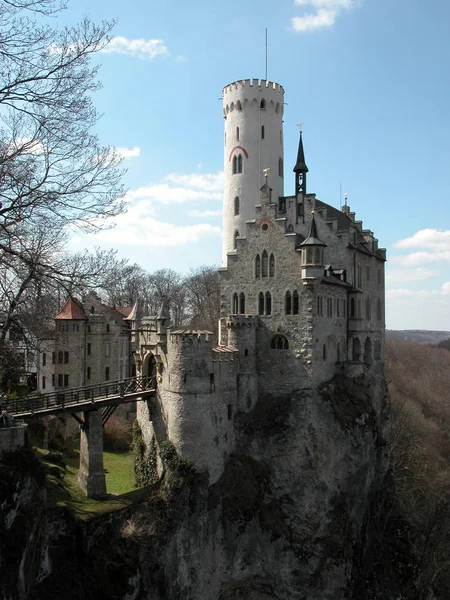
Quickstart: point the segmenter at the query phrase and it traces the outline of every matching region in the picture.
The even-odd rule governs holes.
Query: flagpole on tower
[[[265,79],[267,82],[268,72],[268,31],[266,27],[265,32]]]

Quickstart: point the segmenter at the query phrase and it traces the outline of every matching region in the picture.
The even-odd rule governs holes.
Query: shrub
[[[104,449],[110,451],[128,451],[130,448],[132,440],[131,425],[123,418],[116,416],[111,416],[106,423],[104,427]]]

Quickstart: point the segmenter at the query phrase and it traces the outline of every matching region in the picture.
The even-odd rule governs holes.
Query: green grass
[[[46,458],[49,453],[45,450],[34,447],[36,454],[40,457],[47,474],[47,502],[49,506],[63,506],[69,509],[77,518],[88,519],[101,514],[126,507],[147,493],[146,488],[134,488],[133,457],[131,453],[124,453],[104,452],[104,465],[108,497],[104,500],[95,500],[87,498],[78,486],[79,451],[74,447],[65,451],[62,459],[65,466]]]

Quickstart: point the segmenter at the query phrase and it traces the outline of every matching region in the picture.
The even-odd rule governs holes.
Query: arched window
[[[239,314],[245,314],[245,294],[241,292],[239,296]]]
[[[234,215],[239,215],[240,211],[240,200],[238,196],[237,195],[234,199]]]
[[[271,315],[272,303],[271,297],[271,293],[270,292],[266,292],[265,297],[265,314],[267,315]]]
[[[355,299],[353,298],[351,298],[350,303],[350,316],[351,318],[355,318],[356,316],[355,303]]]
[[[237,249],[237,240],[239,237],[239,233],[236,229],[234,236],[234,249]]]
[[[292,297],[290,291],[287,291],[285,297],[285,314],[288,315],[292,314]]]
[[[236,127],[236,139],[238,142],[240,138],[240,134],[239,127]]]
[[[265,139],[265,127],[263,124],[261,127],[261,139]]]
[[[359,340],[356,336],[353,340],[353,344],[352,359],[355,363],[360,361],[361,349],[361,345]]]
[[[238,156],[237,167],[237,171],[238,173],[242,173],[243,171],[243,163],[242,154],[239,154]]]
[[[266,250],[264,250],[262,254],[262,277],[267,277],[268,275],[268,254]]]
[[[264,296],[263,292],[260,292],[258,298],[258,313],[259,315],[263,315],[264,313]]]
[[[232,305],[232,314],[238,314],[238,294],[236,293],[233,294]]]
[[[258,254],[255,259],[255,277],[258,278],[261,276],[261,259],[259,254]]]
[[[93,314],[95,313],[95,307],[92,305],[90,309],[90,313]]]
[[[366,299],[366,320],[371,320],[371,302],[369,297],[367,298]]]
[[[326,360],[327,356],[327,349],[326,344],[323,344],[322,352],[322,356],[323,360]]]
[[[232,165],[232,173],[235,174],[238,172],[237,160],[237,156],[235,155],[233,156]]]
[[[279,176],[282,178],[283,178],[284,172],[283,164],[283,160],[280,156],[278,163]]]
[[[272,349],[281,350],[285,350],[289,349],[289,344],[287,339],[284,335],[277,334],[271,339],[270,348]]]
[[[266,108],[266,104],[265,99],[262,99],[260,103],[260,108],[261,110],[265,110]]]
[[[370,364],[372,361],[372,344],[371,340],[368,336],[365,341],[364,348],[364,362]]]
[[[374,345],[374,359],[376,360],[380,360],[381,356],[381,345],[379,340],[375,340]]]
[[[293,311],[292,311],[294,315],[298,315],[299,313],[299,295],[297,290],[294,290],[293,295]]]
[[[382,320],[382,306],[380,298],[378,298],[377,301],[377,320],[380,321]]]
[[[236,107],[238,111],[242,111],[242,106],[240,100],[238,100],[236,106]]]
[[[269,275],[270,277],[274,277],[275,273],[275,259],[273,253],[271,253],[269,261]]]

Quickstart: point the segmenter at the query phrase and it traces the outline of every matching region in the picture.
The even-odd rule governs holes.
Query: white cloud
[[[178,62],[182,63],[187,61],[187,58],[183,55],[178,55],[175,59],[176,62]]]
[[[450,282],[446,282],[439,288],[432,290],[420,290],[418,291],[400,288],[393,289],[386,292],[386,305],[387,327],[393,329],[411,329],[450,330]]]
[[[127,159],[137,157],[139,157],[141,151],[140,147],[135,147],[131,149],[123,147],[117,147],[116,150],[117,152],[122,158]]]
[[[201,210],[191,209],[193,210],[188,211],[188,215],[194,217],[220,217],[222,214],[222,210]]]
[[[390,257],[390,263],[403,266],[416,266],[422,264],[427,264],[435,262],[450,262],[450,250],[445,251],[423,252],[417,252],[404,255],[398,255]]]
[[[356,5],[356,0],[295,0],[295,4],[301,6],[308,5],[312,6],[316,8],[324,8],[336,10],[350,8]]]
[[[126,202],[131,203],[135,201],[144,199],[165,205],[174,203],[179,204],[189,202],[212,200],[220,202],[223,198],[223,171],[215,174],[179,174],[173,173],[169,174],[164,178],[166,182],[147,186],[143,186],[135,190],[130,190],[125,197]]]
[[[440,275],[439,272],[424,268],[408,269],[393,269],[389,268],[386,274],[386,282],[389,283],[399,284],[400,283],[407,283],[415,281],[421,281]]]
[[[128,211],[115,219],[115,227],[109,230],[101,231],[96,234],[97,239],[105,243],[138,246],[160,247],[179,246],[198,241],[206,237],[221,236],[221,228],[204,223],[189,225],[178,225],[158,220],[154,216],[154,208],[150,200],[142,200],[129,207]]]
[[[325,27],[330,27],[334,25],[337,15],[343,10],[350,9],[357,5],[357,0],[295,0],[296,6],[309,6],[317,11],[313,13],[306,13],[300,17],[292,17],[292,23],[293,29],[298,32],[313,31]]]
[[[158,56],[167,56],[169,52],[162,39],[131,39],[121,36],[116,36],[111,39],[108,45],[101,50],[102,53],[113,54],[124,54],[142,59],[151,60]]]
[[[428,228],[426,229],[420,230],[410,237],[399,241],[394,244],[394,247],[403,249],[414,248],[422,248],[442,250],[450,250],[450,230],[445,231]]]

